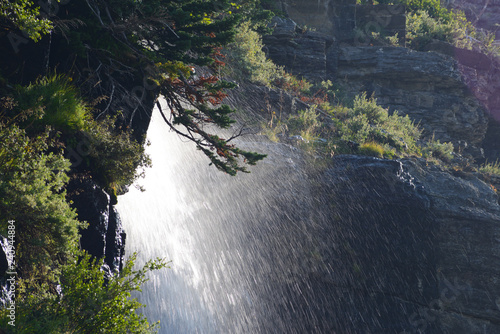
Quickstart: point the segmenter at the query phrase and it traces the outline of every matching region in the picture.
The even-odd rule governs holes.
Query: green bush
[[[93,260],[90,255],[83,252],[76,252],[74,259],[61,267],[60,281],[60,293],[50,289],[46,286],[36,289],[33,281],[19,280],[18,295],[16,299],[16,327],[8,326],[8,310],[4,309],[0,310],[0,327],[5,328],[8,334],[13,333],[45,333],[49,334],[70,333],[92,334],[97,333],[156,333],[157,324],[150,325],[145,317],[137,311],[144,306],[135,299],[130,298],[133,291],[139,291],[142,284],[147,281],[146,275],[149,271],[156,270],[166,267],[167,263],[162,260],[150,261],[141,269],[134,271],[133,267],[136,257],[135,253],[128,259],[121,272],[111,277],[107,277],[105,271],[101,270],[102,261]]]
[[[38,136],[35,140],[28,138],[23,130],[14,125],[7,127],[0,125],[0,234],[7,235],[7,220],[15,220],[16,234],[16,256],[19,273],[29,273],[34,272],[35,268],[49,268],[59,261],[65,258],[69,249],[79,240],[78,229],[85,225],[77,220],[77,216],[66,201],[63,188],[68,180],[67,174],[71,164],[60,154],[48,153],[47,134]]]
[[[452,12],[445,8],[441,6],[440,0],[403,0],[403,4],[404,3],[408,12],[413,12],[422,11],[427,13],[430,17],[443,20],[446,23],[452,20],[453,16]]]
[[[490,163],[486,162],[481,166],[479,167],[479,171],[482,173],[489,175],[493,175],[500,176],[500,161],[497,160],[495,163]]]
[[[423,156],[427,158],[435,158],[447,163],[453,159],[453,155],[454,147],[451,142],[442,143],[438,140],[435,140],[433,136],[433,138],[427,142],[425,146],[422,150]]]
[[[378,105],[376,99],[372,97],[367,100],[365,92],[354,98],[354,104],[353,108],[341,108],[338,112],[334,112],[335,123],[337,124],[338,134],[341,139],[345,141],[353,141],[362,144],[368,142],[374,142],[392,147],[402,154],[419,154],[419,150],[417,142],[421,135],[421,130],[410,120],[408,116],[400,117],[396,111],[390,116],[388,110]]]
[[[52,22],[40,14],[40,7],[34,6],[34,1],[24,0],[17,0],[15,1],[0,1],[0,17],[4,20],[11,21],[12,24],[21,30],[28,37],[35,41],[39,41],[43,35],[49,33],[52,28]],[[4,28],[8,28],[11,24],[3,24]]]
[[[17,87],[16,100],[19,101],[19,107],[20,111],[33,110],[42,110],[43,112],[35,115],[29,119],[27,124],[31,123],[36,127],[35,131],[42,131],[48,125],[59,131],[66,133],[73,133],[84,128],[86,122],[89,118],[89,109],[83,101],[78,95],[78,91],[71,83],[68,77],[61,75],[51,75],[53,76],[39,78],[35,83],[32,83],[25,87]]]
[[[297,115],[293,115],[289,117],[287,124],[290,131],[297,133],[303,131],[313,133],[317,128],[321,126],[321,123],[316,112],[317,106],[313,105],[311,107],[305,110],[300,110]]]
[[[274,64],[271,60],[267,59],[263,49],[263,45],[260,35],[252,29],[250,22],[243,22],[238,28],[233,42],[227,47],[228,59],[228,65],[232,70],[232,74],[249,80],[252,82],[270,86],[273,81],[283,75],[283,70]]]
[[[115,129],[115,119],[109,117],[99,121],[88,121],[86,128],[81,134],[82,140],[86,141],[89,149],[88,161],[90,169],[100,184],[108,190],[114,190],[120,192],[122,187],[130,185],[137,179],[143,175],[143,169],[152,165],[149,157],[145,154],[143,145],[135,141],[131,136],[130,130]]]
[[[285,122],[276,122],[268,124],[267,128],[263,131],[277,140],[276,133],[281,133],[288,137],[300,134],[304,139],[308,149],[312,148],[315,153],[321,153],[329,155],[341,153],[358,153],[389,158],[412,155],[421,156],[421,151],[417,142],[421,135],[421,130],[412,122],[408,116],[400,116],[396,111],[390,115],[387,109],[378,105],[375,97],[367,98],[365,92],[353,99],[351,108],[341,105],[332,105],[328,102],[322,102],[320,111],[318,106],[313,104],[308,109],[299,111],[297,115],[293,115]],[[362,151],[355,149],[362,146]]]

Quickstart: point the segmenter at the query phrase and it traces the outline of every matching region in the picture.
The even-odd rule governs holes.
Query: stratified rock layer
[[[377,97],[380,104],[393,110],[397,110],[400,114],[407,114],[423,128],[425,137],[434,137],[442,141],[453,141],[464,140],[470,144],[477,146],[481,144],[486,132],[488,122],[485,110],[463,81],[456,61],[451,57],[433,52],[418,52],[403,48],[393,47],[342,47],[339,54],[337,77],[342,78],[351,91],[364,91]]]
[[[461,53],[462,64],[452,56],[437,52],[419,52],[400,47],[341,46],[326,35],[310,31],[302,32],[291,20],[276,19],[274,23],[276,27],[274,34],[263,38],[270,58],[293,74],[315,81],[330,79],[344,83],[344,90],[353,94],[363,92],[375,95],[379,104],[403,115],[407,114],[424,129],[424,137],[453,143],[466,142],[470,155],[476,158],[484,158],[480,147],[487,131],[488,121],[486,106],[495,114],[497,107],[493,100],[495,95],[481,93],[491,80],[483,79],[492,71],[481,65],[471,63],[475,58],[465,51]]]

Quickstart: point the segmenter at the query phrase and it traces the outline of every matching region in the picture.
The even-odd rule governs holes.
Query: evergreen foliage
[[[275,80],[284,77],[283,69],[275,65],[271,60],[266,58],[263,48],[262,40],[259,34],[251,28],[251,22],[245,21],[238,27],[234,42],[228,46],[227,50],[229,58],[229,64],[231,68],[231,75],[240,78],[248,78],[252,82],[261,84],[270,87]]]
[[[79,237],[78,228],[84,227],[84,223],[77,220],[76,214],[66,201],[63,188],[68,179],[67,173],[71,164],[59,153],[47,153],[48,145],[48,135],[44,134],[34,138],[27,137],[24,131],[15,125],[6,126],[0,124],[0,218],[0,234],[7,235],[7,220],[16,220],[16,255],[18,272],[28,277],[37,269],[44,268],[48,270],[67,257],[67,251],[77,243]]]
[[[22,112],[28,110],[43,110],[41,114],[39,113],[27,119],[26,123],[36,128],[34,130],[43,131],[47,125],[58,131],[73,134],[77,131],[83,129],[89,117],[89,108],[79,96],[76,87],[70,83],[70,78],[63,75],[53,75],[41,77],[27,86],[17,86],[16,101],[19,101],[18,106],[18,112]]]
[[[131,136],[130,132],[116,129],[116,122],[114,118],[107,117],[102,120],[96,121],[89,121],[86,126],[85,130],[78,134],[81,138],[88,146],[88,166],[97,181],[106,189],[111,193],[118,192],[144,175],[143,169],[152,166],[149,157],[145,154],[143,145],[135,141]]]

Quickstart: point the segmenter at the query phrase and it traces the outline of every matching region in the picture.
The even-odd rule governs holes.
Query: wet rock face
[[[76,209],[79,220],[88,222],[88,227],[80,232],[81,236],[80,243],[81,247],[93,256],[99,259],[104,258],[107,265],[112,272],[121,268],[124,256],[125,236],[119,217],[114,207],[110,202],[110,196],[95,183],[92,179],[83,177],[71,179],[67,187],[68,199],[73,202],[72,207]]]
[[[319,269],[315,278],[315,283],[328,301],[330,317],[337,319],[335,331],[350,333],[398,333],[411,328],[411,315],[418,311],[419,305],[425,305],[438,296],[435,272],[434,229],[429,213],[430,202],[421,185],[406,173],[401,162],[373,158],[346,155],[333,158],[333,167],[326,170],[320,182],[326,187],[320,191],[326,198],[325,202],[331,208],[324,210],[331,213],[322,234],[326,237],[318,243],[325,270]]]
[[[431,207],[436,228],[436,274],[438,278],[439,299],[433,303],[441,307],[431,312],[438,320],[443,331],[453,333],[500,333],[500,286],[496,283],[500,278],[500,270],[497,259],[500,255],[500,207],[498,203],[498,197],[489,185],[479,180],[472,175],[464,175],[459,178],[438,170],[427,169],[420,165],[409,162],[405,164],[409,172],[425,186],[425,191],[431,199]]]
[[[497,196],[489,186],[472,175],[460,179],[417,160],[390,161],[367,157],[349,156],[338,156],[333,159],[333,166],[325,171],[321,178],[323,203],[330,215],[323,224],[317,240],[319,259],[312,278],[314,289],[325,304],[325,317],[337,320],[329,329],[356,334],[361,329],[368,333],[496,333],[500,331],[500,297],[498,260],[500,249],[500,207],[497,202]]]

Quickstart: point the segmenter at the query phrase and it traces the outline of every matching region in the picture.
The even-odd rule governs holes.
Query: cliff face
[[[315,298],[322,301],[324,318],[320,332],[372,333],[500,333],[500,300],[498,259],[500,250],[500,207],[493,187],[477,178],[476,174],[461,172],[450,173],[416,158],[393,161],[354,156],[335,156],[330,166],[316,176],[319,229],[316,242],[318,249],[316,264],[312,266],[311,277]],[[409,116],[423,127],[425,136],[452,142],[466,154],[476,159],[484,158],[484,148],[490,161],[498,158],[498,124],[494,119],[498,112],[497,62],[473,51],[461,50],[436,42],[429,45],[429,52],[419,52],[397,47],[343,45],[330,34],[302,30],[291,20],[275,20],[276,28],[274,35],[264,38],[269,56],[294,74],[311,80],[342,79],[348,92],[354,94],[364,91],[374,95],[383,106]],[[292,107],[291,112],[299,106],[282,98],[271,100],[274,109]],[[272,91],[267,91],[262,95],[273,96]]]
[[[119,271],[122,267],[124,258],[126,233],[123,230],[120,218],[114,206],[110,200],[110,196],[94,182],[91,178],[81,177],[74,177],[67,186],[68,198],[71,202],[73,207],[77,212],[79,219],[88,223],[88,228],[80,232],[81,236],[80,243],[81,247],[93,256],[99,259],[104,259],[105,263],[105,268],[109,273]]]
[[[482,146],[485,135],[488,130],[488,119],[498,112],[495,100],[499,94],[486,93],[499,88],[493,82],[494,74],[496,70],[492,62],[473,63],[470,55],[463,51],[461,55],[462,62],[443,52],[418,52],[400,47],[390,47],[352,46],[338,43],[330,36],[313,31],[301,32],[292,20],[276,20],[276,33],[264,39],[270,57],[277,63],[284,66],[293,74],[315,80],[323,80],[330,79],[342,82],[346,91],[352,94],[363,92],[374,95],[380,104],[403,115],[407,114],[424,129],[424,137],[429,138],[433,136],[440,141],[451,141],[457,146],[464,147],[465,153],[477,159],[483,158]]]
[[[500,292],[496,282],[500,273],[497,261],[500,249],[499,236],[500,209],[496,195],[490,187],[472,175],[458,177],[426,165],[425,161],[414,160],[392,161],[356,156],[338,156],[333,159],[332,164],[320,177],[321,202],[329,206],[319,210],[330,214],[323,224],[317,241],[319,260],[312,277],[319,298],[325,298],[326,318],[337,319],[331,329],[355,334],[361,330],[366,333],[496,333],[500,331]]]

